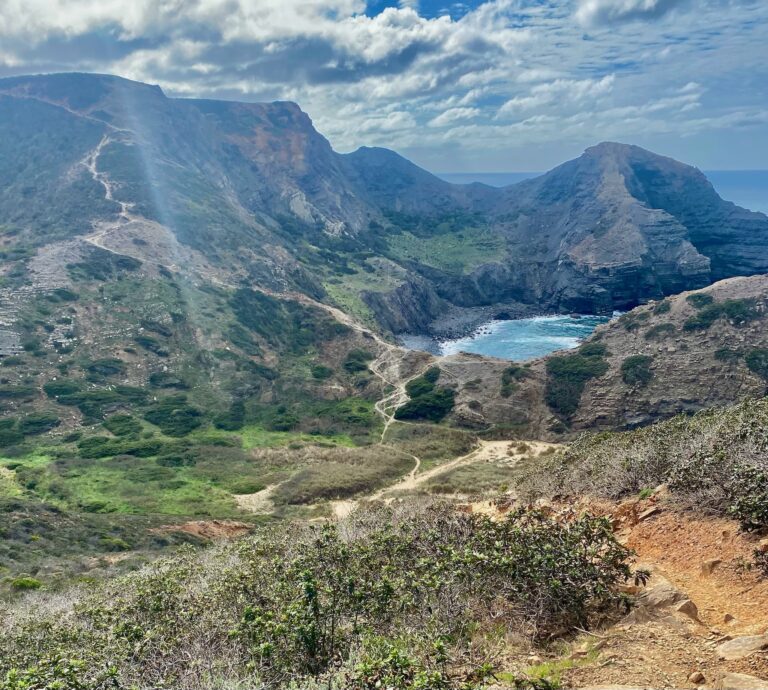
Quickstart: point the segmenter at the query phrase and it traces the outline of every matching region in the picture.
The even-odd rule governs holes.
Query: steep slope
[[[460,424],[482,429],[490,427],[527,438],[553,438],[573,436],[584,430],[611,430],[633,428],[678,414],[731,404],[748,397],[763,397],[768,391],[768,275],[723,280],[699,291],[687,292],[637,308],[602,326],[578,350],[554,354],[522,366],[462,353],[441,360],[440,365],[457,389],[454,417]]]
[[[604,143],[541,177],[504,189],[446,183],[390,151],[365,147],[346,155],[336,154],[295,103],[252,104],[167,98],[159,88],[109,76],[66,74],[0,79],[2,118],[0,217],[6,229],[3,243],[9,256],[28,257],[45,245],[44,267],[66,263],[88,251],[82,241],[157,264],[194,266],[196,274],[221,279],[232,274],[275,290],[297,289],[357,311],[357,315],[393,331],[427,330],[430,320],[453,304],[462,307],[517,302],[548,309],[591,312],[631,307],[645,300],[703,286],[724,277],[768,271],[768,218],[722,201],[700,171],[632,146]],[[53,282],[67,284],[60,271]]]

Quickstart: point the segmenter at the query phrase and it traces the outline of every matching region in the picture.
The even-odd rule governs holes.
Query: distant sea
[[[730,171],[704,171],[706,175],[722,198],[748,209],[768,214],[768,170]],[[496,187],[507,186],[541,174],[533,172],[498,172],[496,173],[439,173],[438,176],[447,181],[458,184],[466,184],[477,182]]]

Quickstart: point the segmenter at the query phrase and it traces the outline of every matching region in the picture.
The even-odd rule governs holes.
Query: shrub
[[[355,373],[367,371],[368,367],[368,362],[373,359],[373,355],[369,351],[361,349],[354,349],[349,351],[343,363],[343,368],[349,373]]]
[[[701,309],[705,307],[714,303],[714,299],[712,295],[705,293],[694,293],[686,297],[686,301],[690,304],[697,309]]]
[[[279,299],[245,288],[240,288],[230,297],[230,304],[240,324],[251,331],[259,335],[272,345],[293,353],[302,353],[314,344],[332,340],[349,332],[349,328],[329,317],[318,309],[305,306],[297,302]]]
[[[396,410],[395,417],[400,420],[418,420],[422,419],[434,422],[438,422],[445,418],[453,408],[455,401],[455,391],[444,387],[420,395],[410,400]]]
[[[55,415],[48,413],[32,413],[23,418],[19,422],[19,431],[25,435],[35,435],[44,433],[56,427],[60,424],[60,419]]]
[[[108,418],[103,422],[103,426],[112,433],[117,436],[123,436],[136,435],[140,433],[142,429],[141,423],[130,415],[121,414],[115,415]]]
[[[42,582],[32,577],[24,576],[16,578],[11,581],[11,588],[18,591],[23,591],[36,590],[42,588]]]
[[[126,371],[126,365],[122,360],[115,358],[102,358],[89,363],[85,368],[88,373],[94,378],[99,379],[103,377],[107,377],[119,375],[124,375]]]
[[[676,332],[676,327],[671,323],[661,323],[663,324],[658,324],[650,328],[645,332],[644,337],[649,340],[660,340]]]
[[[151,336],[141,334],[134,337],[134,341],[143,348],[156,355],[162,357],[168,357],[170,353],[157,339]]]
[[[451,506],[433,504],[420,508],[377,509],[358,513],[341,529],[331,523],[318,526],[271,525],[235,543],[214,547],[204,559],[192,550],[93,588],[72,606],[41,607],[9,626],[0,626],[0,673],[21,677],[20,668],[49,669],[45,658],[53,649],[60,658],[87,659],[78,669],[78,681],[47,681],[26,686],[100,690],[110,687],[209,687],[207,674],[200,683],[200,669],[226,669],[228,686],[282,689],[321,686],[366,690],[378,687],[396,690],[476,690],[488,684],[497,647],[493,640],[500,630],[514,630],[545,641],[617,615],[626,607],[617,587],[631,579],[630,552],[615,540],[608,520],[587,515],[563,522],[534,511],[514,510],[499,521],[457,511]],[[89,676],[108,668],[120,686]]]
[[[232,404],[228,412],[218,415],[214,420],[214,425],[220,429],[232,431],[236,431],[244,427],[246,414],[244,402],[235,400]]]
[[[620,316],[617,322],[627,330],[631,332],[636,330],[650,318],[650,312],[634,310]]]
[[[603,358],[606,354],[606,347],[600,343],[589,343],[580,347],[577,353],[552,357],[548,359],[546,364],[547,378],[545,393],[545,400],[552,411],[566,419],[570,418],[578,408],[582,393],[587,381],[605,374],[608,370],[608,364]]]
[[[759,317],[760,313],[756,310],[756,303],[754,299],[730,299],[719,303],[712,303],[702,308],[698,314],[687,319],[684,324],[684,331],[706,330],[720,318],[726,318],[739,326]]]
[[[653,376],[653,372],[650,367],[654,358],[644,355],[634,355],[623,360],[621,367],[621,374],[623,382],[631,386],[646,386],[651,380]]]
[[[311,367],[311,373],[312,377],[318,380],[326,380],[332,377],[334,372],[332,368],[322,364],[313,364]]]
[[[684,415],[630,432],[584,435],[574,442],[564,454],[541,462],[520,480],[519,492],[527,501],[539,496],[568,495],[590,495],[614,499],[637,494],[646,487],[668,484],[672,494],[681,505],[694,507],[699,511],[737,517],[745,528],[768,527],[768,466],[764,452],[768,445],[768,399],[746,401],[730,408],[703,411],[692,416]]]
[[[152,387],[182,390],[186,390],[189,386],[177,375],[173,373],[164,371],[162,372],[153,372],[149,377],[149,383]]]
[[[745,362],[750,370],[762,378],[768,381],[768,349],[762,348],[758,348],[748,351],[745,357]]]
[[[518,389],[518,383],[526,378],[530,375],[527,368],[516,365],[511,365],[503,371],[501,379],[501,395],[506,398],[511,396],[514,391]]]
[[[734,363],[740,360],[743,354],[738,350],[727,348],[720,348],[714,351],[714,357],[716,360],[728,363]]]
[[[167,435],[177,437],[183,436],[202,425],[202,413],[197,409],[189,405],[185,395],[176,395],[163,398],[147,408],[144,414],[144,419],[160,428]]]
[[[19,385],[21,386],[5,385],[0,385],[0,399],[17,400],[29,400],[34,398],[38,395],[38,390],[31,386]]]
[[[0,447],[4,447],[13,446],[20,443],[24,440],[24,435],[19,431],[15,429],[6,428],[4,429],[0,429]]]
[[[438,388],[436,384],[440,376],[440,367],[431,367],[420,376],[408,382],[406,386],[406,391],[411,399],[395,411],[395,418],[402,420],[416,420],[423,419],[435,422],[441,421],[453,408],[455,400],[455,391],[445,387]]]
[[[671,308],[670,301],[665,299],[654,306],[653,311],[654,314],[662,314],[670,312]]]
[[[59,379],[60,380],[50,381],[45,383],[43,389],[48,396],[52,398],[56,398],[60,396],[69,396],[80,391],[82,384],[78,381],[73,380]]]

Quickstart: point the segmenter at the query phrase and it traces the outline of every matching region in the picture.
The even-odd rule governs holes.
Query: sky
[[[46,72],[77,71],[110,73],[161,86],[169,96],[219,98],[252,101],[293,100],[309,113],[319,131],[342,153],[363,145],[391,147],[432,171],[538,171],[548,169],[604,139],[634,143],[705,169],[768,169],[768,0],[489,0],[121,0],[1,0],[0,5],[0,76]]]

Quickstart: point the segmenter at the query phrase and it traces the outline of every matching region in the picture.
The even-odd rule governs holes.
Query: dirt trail
[[[587,508],[592,512],[611,515],[617,530],[617,537],[636,552],[638,566],[648,568],[652,575],[645,591],[652,593],[655,587],[677,595],[670,603],[643,604],[643,597],[629,616],[610,627],[576,639],[568,648],[541,652],[545,661],[554,667],[563,665],[562,688],[586,688],[715,688],[724,674],[748,674],[759,684],[748,686],[768,689],[768,650],[737,659],[725,660],[719,655],[718,646],[732,638],[768,634],[768,579],[747,567],[761,537],[741,533],[736,521],[676,510],[662,502],[638,499],[620,504],[583,501],[575,506],[577,512]],[[483,502],[471,505],[473,512],[502,516],[503,510]],[[516,671],[523,671],[532,664],[524,655],[513,662]],[[680,603],[689,600],[696,608],[678,609]]]

